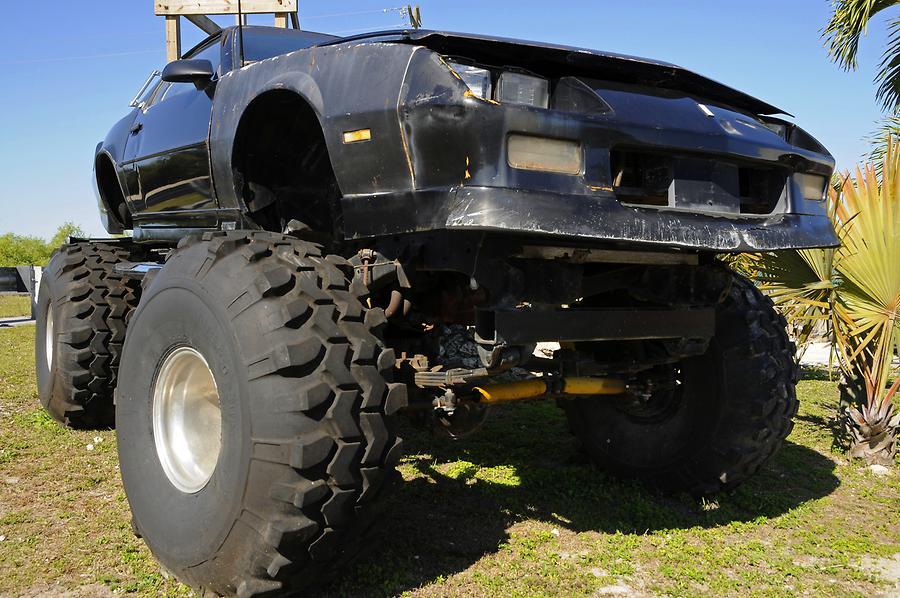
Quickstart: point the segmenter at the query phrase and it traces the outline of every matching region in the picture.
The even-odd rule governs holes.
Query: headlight
[[[491,72],[487,69],[455,62],[447,62],[448,66],[453,70],[475,95],[483,99],[492,99],[493,88]]]
[[[549,81],[543,78],[512,72],[503,72],[499,78],[498,99],[501,103],[508,103],[526,105],[544,108],[549,108]]]
[[[824,146],[810,134],[795,124],[791,123],[772,117],[761,117],[759,122],[792,145],[814,152],[827,154],[828,152]]]
[[[550,84],[548,80],[540,77],[516,72],[503,72],[499,74],[496,93],[494,89],[492,72],[488,69],[455,61],[445,58],[446,64],[468,87],[472,94],[486,100],[496,99],[498,102],[531,106],[549,109],[550,91]]]
[[[766,121],[761,121],[761,124],[783,139],[787,140],[787,124],[782,122]]]
[[[827,180],[825,176],[810,174],[796,174],[795,178],[801,191],[803,198],[813,201],[822,201],[825,197]]]

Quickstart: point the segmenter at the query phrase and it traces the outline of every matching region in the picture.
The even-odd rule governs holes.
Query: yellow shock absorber
[[[573,377],[564,379],[563,393],[571,395],[610,395],[621,394],[625,392],[625,383],[622,379],[606,378]]]
[[[539,397],[549,394],[547,382],[542,379],[535,378],[526,380],[494,384],[474,388],[481,396],[481,403],[490,404],[520,400]],[[613,395],[625,393],[625,383],[622,379],[603,378],[571,377],[562,379],[558,394],[575,395]]]
[[[481,394],[481,403],[497,403],[524,399],[538,397],[547,393],[547,385],[542,379],[529,379],[518,381],[493,384],[482,387],[475,387],[475,390]]]

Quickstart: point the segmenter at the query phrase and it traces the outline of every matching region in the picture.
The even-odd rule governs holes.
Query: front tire
[[[795,391],[798,369],[794,359],[794,346],[786,334],[784,318],[776,312],[770,299],[761,293],[749,279],[735,274],[730,293],[716,311],[716,334],[704,355],[684,360],[670,373],[675,389],[670,395],[651,398],[647,406],[637,410],[612,401],[600,399],[578,399],[563,403],[571,429],[593,461],[605,469],[624,477],[636,478],[666,491],[706,495],[735,487],[752,475],[775,453],[791,430],[798,407]]]
[[[117,428],[122,476],[136,528],[163,566],[186,584],[221,595],[293,595],[329,576],[336,566],[366,546],[373,505],[393,473],[402,443],[395,433],[395,413],[406,404],[406,387],[388,381],[395,362],[393,351],[384,348],[373,331],[385,321],[382,310],[365,310],[359,300],[363,290],[348,281],[353,270],[342,257],[322,256],[318,246],[270,233],[222,232],[184,240],[149,284],[131,324],[117,394]],[[181,389],[195,388],[217,406],[217,416],[206,404],[203,416],[167,420],[159,412],[192,413],[191,405],[204,403]]]
[[[113,392],[125,337],[127,319],[138,303],[139,285],[115,271],[115,264],[132,259],[135,251],[124,245],[100,242],[80,242],[62,246],[52,256],[43,272],[38,296],[35,351],[37,383],[41,404],[54,419],[66,426],[78,429],[108,428],[114,424]]]

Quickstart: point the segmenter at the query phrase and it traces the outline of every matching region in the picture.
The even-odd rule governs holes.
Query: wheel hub
[[[630,416],[633,420],[647,422],[656,422],[663,421],[674,413],[683,399],[682,371],[679,367],[664,367],[656,368],[653,374],[642,381],[641,392],[634,393],[631,401],[619,405],[619,410]]]
[[[205,487],[214,472],[221,448],[221,414],[219,394],[213,374],[205,358],[193,348],[184,346],[175,349],[167,355],[157,373],[153,393],[153,431],[158,458],[167,477],[174,486],[185,493],[195,493]]]
[[[52,366],[54,347],[55,343],[53,311],[52,306],[48,304],[45,321],[45,357],[48,371],[52,370]]]

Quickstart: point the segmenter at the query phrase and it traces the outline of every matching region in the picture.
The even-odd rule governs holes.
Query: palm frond
[[[889,35],[888,45],[884,52],[874,81],[879,85],[876,91],[876,99],[887,109],[891,109],[894,113],[900,105],[900,19],[893,19],[888,27]]]
[[[869,20],[877,13],[897,3],[897,0],[834,0],[834,11],[822,34],[831,57],[836,62],[845,70],[855,70],[857,66],[857,58],[860,39],[866,34]]]
[[[867,385],[870,389],[869,404],[881,404],[893,394],[886,389],[893,357],[900,343],[900,143],[892,139],[887,142],[880,178],[872,164],[856,169],[854,177],[845,177],[839,199],[837,192],[831,194],[836,207],[834,219],[838,226],[841,245],[837,252],[836,269],[843,281],[836,293],[838,302],[834,310],[838,350],[846,367],[867,378]]]
[[[834,249],[814,249],[787,251],[760,255],[756,261],[756,279],[761,289],[768,294],[787,320],[801,351],[805,350],[815,330],[823,324],[828,328],[835,289],[839,283],[835,276],[834,261],[836,253]]]
[[[861,38],[866,35],[870,20],[878,13],[897,4],[899,0],[834,0],[832,16],[822,32],[822,37],[832,60],[845,70],[855,70],[857,66],[857,57]],[[885,108],[897,108],[900,104],[900,33],[898,33],[898,23],[895,19],[890,26],[890,41],[882,59],[876,81],[879,85],[876,96]]]
[[[889,116],[878,122],[875,130],[864,138],[871,150],[862,158],[875,166],[877,176],[880,178],[882,174],[882,168],[888,145],[891,139],[900,139],[900,116]],[[843,179],[840,175],[836,173],[833,179],[833,186],[836,185],[839,192],[843,185]]]

